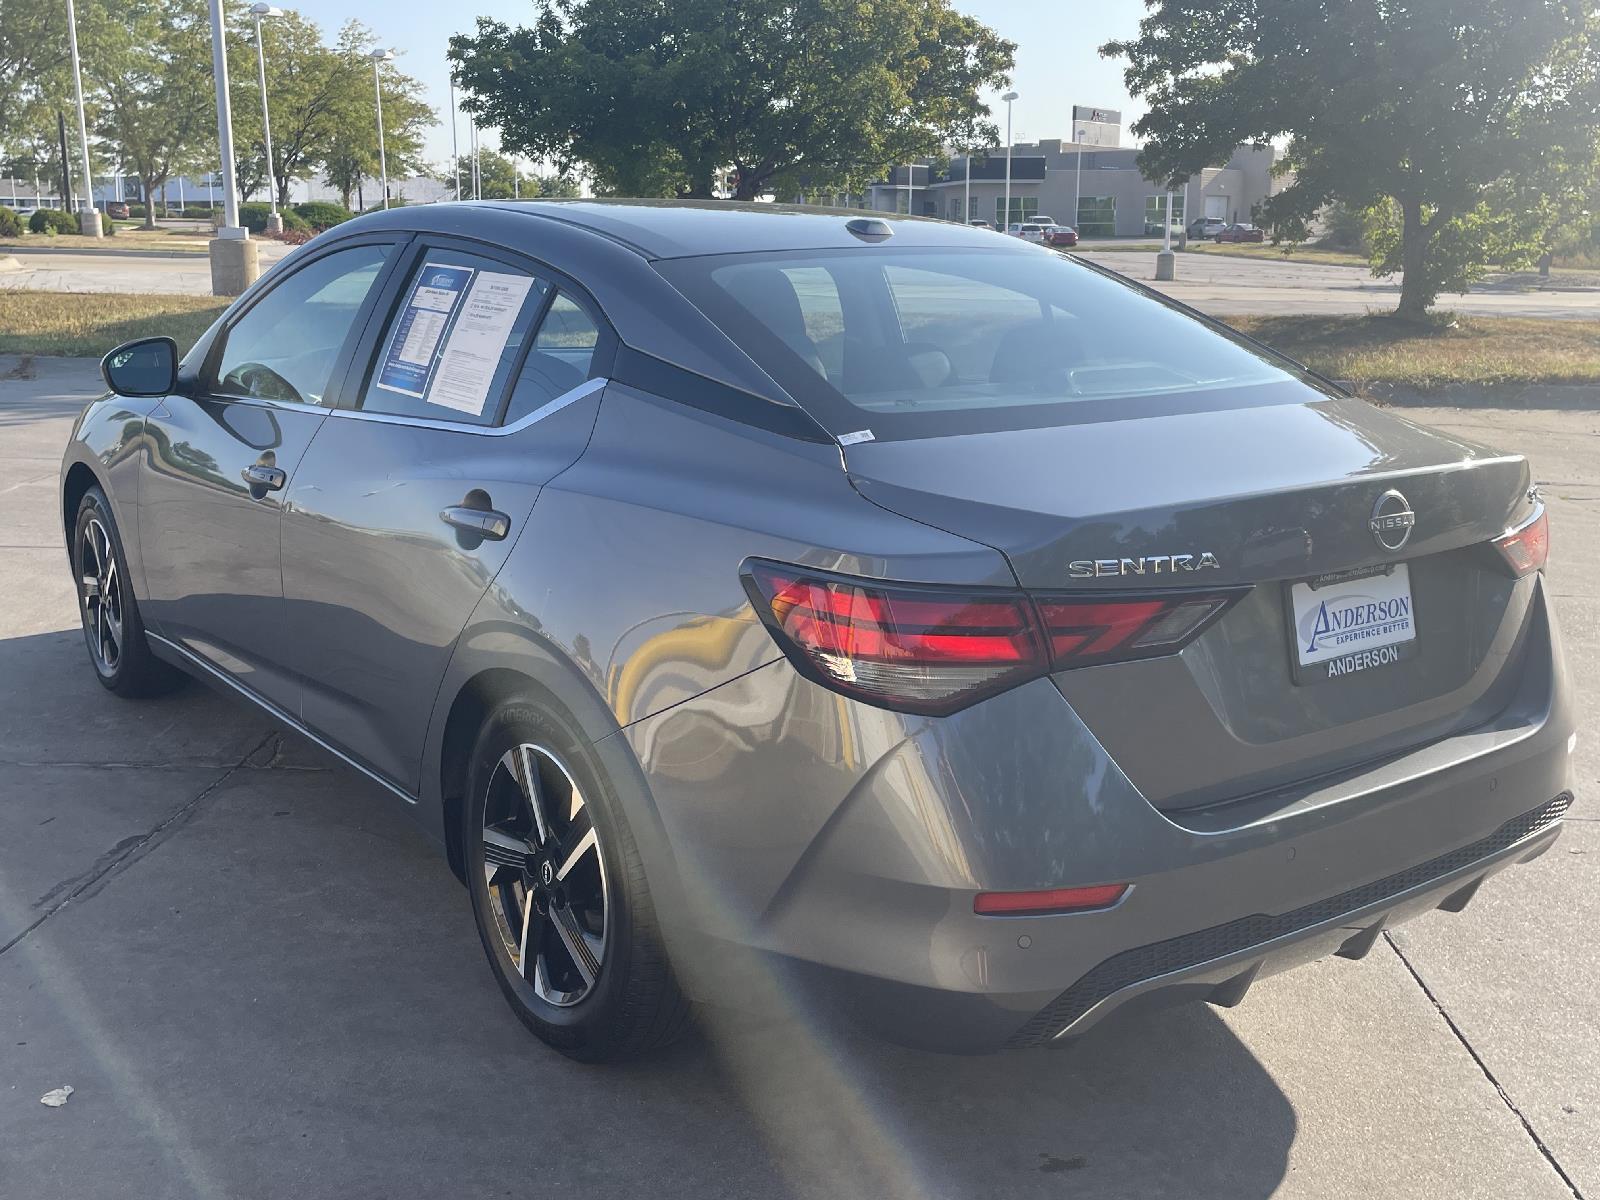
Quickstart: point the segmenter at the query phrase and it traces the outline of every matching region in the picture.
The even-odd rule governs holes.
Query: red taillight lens
[[[1172,653],[1184,646],[1234,601],[1240,592],[1145,596],[1035,597],[1019,592],[889,584],[750,559],[744,573],[752,603],[792,662],[808,677],[841,692],[896,710],[942,715],[1052,670]]]
[[[979,893],[974,897],[973,910],[980,915],[1000,916],[1043,915],[1068,912],[1078,912],[1109,908],[1119,902],[1129,889],[1130,884],[1113,884],[1019,892],[1001,892]]]
[[[1037,605],[1047,633],[1055,668],[1060,668],[1173,653],[1194,638],[1232,603],[1238,593],[1190,594],[1168,596],[1116,598],[1040,597]]]
[[[1533,517],[1520,526],[1493,540],[1492,545],[1497,549],[1516,576],[1521,577],[1543,569],[1547,563],[1549,551],[1549,533],[1547,513],[1542,503]]]
[[[932,713],[948,712],[1045,670],[1044,655],[1027,601],[1020,594],[887,585],[752,561],[746,574],[766,611],[763,615],[792,659],[807,675],[833,688],[893,708]]]

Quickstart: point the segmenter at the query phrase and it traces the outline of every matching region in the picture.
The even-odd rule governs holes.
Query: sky
[[[1060,0],[954,0],[955,8],[976,17],[1018,45],[1012,86],[1020,95],[1013,107],[1013,138],[1019,142],[1055,137],[1070,138],[1071,106],[1077,104],[1122,110],[1125,129],[1143,111],[1129,98],[1122,81],[1122,64],[1100,58],[1095,49],[1109,39],[1133,36],[1144,9],[1141,0],[1101,0],[1093,4],[1067,4]],[[531,0],[466,0],[462,3],[398,3],[382,0],[276,0],[318,23],[330,37],[347,19],[356,19],[371,27],[381,42],[397,51],[399,68],[424,82],[441,123],[429,134],[425,153],[435,164],[447,164],[450,154],[448,74],[444,55],[450,35],[474,31],[476,15],[485,15],[517,26],[531,23],[535,10]],[[987,97],[1004,137],[1005,107],[994,94]],[[480,139],[487,147],[498,144],[493,132],[485,132]],[[459,138],[464,152],[466,124],[461,122]],[[1133,140],[1124,132],[1125,146]]]

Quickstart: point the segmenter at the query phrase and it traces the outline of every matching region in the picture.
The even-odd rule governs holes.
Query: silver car
[[[521,1020],[561,1052],[593,1061],[641,1053],[672,1038],[699,1000],[842,1012],[904,1042],[969,1051],[1062,1041],[1147,992],[1236,1004],[1260,975],[1327,952],[1359,959],[1387,926],[1431,908],[1462,909],[1489,875],[1549,848],[1569,801],[1574,714],[1544,573],[1549,531],[1526,462],[1374,409],[1242,336],[1088,263],[949,223],[731,204],[541,202],[412,206],[351,221],[299,248],[231,307],[180,362],[170,339],[131,342],[105,359],[110,392],[81,415],[62,464],[61,507],[92,669],[119,696],[149,695],[193,674],[256,705],[376,782],[436,841],[467,888],[489,965]]]

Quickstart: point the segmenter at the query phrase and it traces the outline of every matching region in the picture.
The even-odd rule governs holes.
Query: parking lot
[[[1258,984],[1241,1007],[1119,1015],[1076,1047],[968,1059],[924,1054],[793,1025],[724,1018],[655,1059],[623,1067],[581,1067],[547,1050],[516,1023],[484,965],[464,892],[389,797],[235,702],[195,685],[159,702],[124,703],[99,688],[86,661],[62,541],[55,477],[72,418],[99,383],[91,362],[0,357],[0,1197],[17,1198],[584,1196],[911,1198],[1389,1197],[1600,1198],[1600,759],[1591,717],[1600,688],[1600,397],[1586,410],[1417,409],[1415,419],[1529,454],[1551,507],[1554,547],[1550,577],[1585,714],[1577,752],[1578,803],[1552,853],[1494,878],[1462,915],[1432,914],[1386,937],[1362,963],[1330,959]],[[65,1084],[75,1090],[62,1108],[41,1106],[40,1096]]]

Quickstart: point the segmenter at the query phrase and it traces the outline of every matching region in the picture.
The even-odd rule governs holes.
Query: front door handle
[[[268,490],[279,490],[285,485],[287,478],[286,472],[281,469],[257,463],[246,467],[241,472],[242,478],[254,488],[262,488]]]
[[[510,532],[511,522],[508,514],[492,509],[481,509],[463,506],[449,506],[440,512],[441,520],[457,529],[488,540],[504,540]]]

